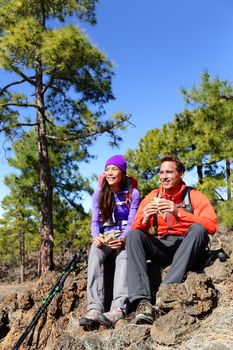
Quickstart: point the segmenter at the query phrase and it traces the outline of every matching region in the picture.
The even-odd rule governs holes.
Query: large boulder
[[[195,316],[202,316],[206,314],[211,311],[216,304],[217,292],[210,278],[204,274],[198,274],[193,272],[189,273],[185,282],[178,284],[161,284],[161,285],[157,293],[156,304],[159,309],[162,313],[166,313],[172,310],[181,309],[190,315]]]

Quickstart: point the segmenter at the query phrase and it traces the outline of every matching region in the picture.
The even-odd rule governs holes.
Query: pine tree
[[[196,140],[193,155],[196,156],[202,157],[202,166],[205,166],[207,174],[212,166],[218,167],[218,163],[221,161],[225,161],[225,175],[227,186],[227,196],[229,200],[231,197],[230,166],[232,161],[233,143],[229,135],[231,135],[233,131],[232,117],[233,109],[233,87],[231,83],[227,81],[223,81],[218,78],[211,78],[207,71],[201,74],[201,83],[196,87],[181,90],[186,103],[190,108],[193,116],[191,129],[193,133],[192,140]],[[215,174],[218,176],[221,175],[221,166],[219,166],[220,172]]]
[[[201,74],[201,81],[199,86],[180,90],[183,96],[186,104],[183,112],[175,114],[173,121],[162,126],[161,130],[157,129],[152,129],[139,141],[138,148],[134,150],[130,150],[126,155],[129,162],[129,166],[132,170],[133,174],[139,177],[140,185],[143,196],[156,185],[156,180],[158,180],[159,160],[163,155],[173,154],[177,155],[185,164],[187,171],[193,170],[196,167],[198,179],[197,187],[208,195],[213,202],[217,199],[223,200],[223,189],[227,184],[227,195],[228,201],[231,197],[231,168],[233,149],[233,126],[232,122],[233,104],[233,89],[232,84],[227,81],[222,81],[218,78],[214,79],[207,73]],[[223,161],[226,165],[223,172]]]
[[[0,112],[1,118],[0,131],[12,138],[17,137],[22,130],[35,126],[37,132],[37,138],[39,165],[41,226],[40,273],[53,268],[53,214],[52,202],[53,188],[48,143],[58,139],[64,142],[76,142],[86,149],[100,134],[107,133],[111,136],[111,143],[116,144],[120,139],[116,131],[119,128],[124,128],[128,119],[127,115],[119,113],[115,115],[113,120],[104,118],[104,104],[114,98],[111,89],[111,82],[113,74],[112,65],[103,53],[92,45],[77,25],[73,24],[75,16],[79,20],[83,20],[91,24],[95,24],[95,0],[48,1],[26,0],[0,0],[0,67],[4,70],[11,73],[9,80],[0,90]],[[49,131],[48,125],[53,126]]]

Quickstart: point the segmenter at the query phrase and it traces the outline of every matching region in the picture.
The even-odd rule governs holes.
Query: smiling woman
[[[88,307],[88,311],[85,317],[80,317],[80,325],[87,329],[92,329],[97,327],[101,324],[107,327],[112,327],[119,319],[124,317],[127,313],[128,305],[128,291],[126,278],[127,270],[127,262],[125,246],[125,238],[130,228],[138,207],[140,199],[139,191],[131,186],[130,187],[129,178],[126,174],[126,170],[127,166],[125,158],[121,155],[116,155],[106,160],[104,176],[100,185],[94,193],[92,207],[92,237],[93,239],[88,262],[88,284],[87,289]],[[110,256],[114,258],[115,264],[115,270],[110,272],[114,277],[113,294],[110,311],[106,310],[106,299],[109,299],[109,292],[112,288],[105,289],[105,266],[106,258]]]
[[[110,166],[107,166],[105,170],[106,178],[106,179],[108,183],[114,190],[114,192],[119,192],[120,190],[120,185],[119,185],[122,178],[122,170],[120,170],[117,166],[113,166],[109,165]]]

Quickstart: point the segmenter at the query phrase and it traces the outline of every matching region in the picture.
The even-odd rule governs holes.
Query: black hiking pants
[[[127,263],[127,272],[129,299],[131,303],[135,300],[140,299],[144,299],[152,300],[152,296],[151,283],[148,271],[148,260],[150,260],[152,264],[162,267],[170,266],[169,270],[166,274],[162,283],[167,284],[178,283],[182,282],[186,273],[191,270],[204,253],[209,241],[208,232],[201,224],[192,224],[185,236],[171,235],[166,236],[163,238],[158,238],[151,235],[150,237],[140,230],[131,230],[126,237]]]

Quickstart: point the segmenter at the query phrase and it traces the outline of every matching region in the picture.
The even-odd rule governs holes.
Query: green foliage
[[[77,25],[69,23],[69,16],[76,16],[91,23],[95,23],[94,9],[96,1],[92,0],[72,1],[43,1],[43,6],[36,1],[22,1],[12,0],[8,2],[0,1],[0,67],[14,73],[12,82],[0,90],[0,113],[3,117],[1,123],[1,131],[14,136],[16,131],[20,133],[19,127],[36,125],[38,121],[36,111],[38,107],[38,91],[40,91],[40,99],[44,101],[43,109],[46,114],[45,124],[54,126],[47,135],[50,140],[59,139],[64,141],[77,142],[85,147],[92,145],[96,138],[104,133],[108,133],[112,142],[115,146],[121,139],[117,132],[118,128],[126,128],[129,117],[126,113],[118,113],[107,120],[102,117],[105,113],[103,104],[114,98],[111,89],[111,82],[113,74],[113,68],[111,62],[106,59],[106,55],[91,44],[86,36]],[[20,111],[20,107],[30,107],[30,116],[25,118]],[[57,28],[51,19],[56,19]],[[22,94],[22,91],[27,91],[28,95]],[[21,80],[17,80],[19,76]]]
[[[218,205],[217,212],[220,223],[221,222],[227,227],[231,229],[233,229],[233,214],[232,216],[233,210],[233,199],[229,200],[220,202]]]
[[[17,22],[17,18],[31,17],[39,18],[42,23],[45,18],[57,18],[59,21],[64,22],[67,15],[74,15],[83,20],[93,24],[96,22],[95,17],[95,4],[99,0],[55,0],[51,1],[45,0],[42,3],[36,0],[10,0],[6,1],[4,0],[0,0],[0,28],[6,28],[4,27],[14,26]]]
[[[212,79],[208,73],[202,73],[200,86],[181,90],[181,92],[187,105],[191,107],[191,112],[193,116],[193,124],[191,128],[194,136],[189,140],[191,141],[195,140],[194,145],[192,148],[191,156],[194,155],[194,158],[198,157],[204,161],[209,163],[227,159],[232,160],[233,143],[232,139],[228,137],[233,131],[232,117],[233,107],[233,85],[227,81],[222,81],[218,78]]]
[[[90,245],[91,239],[91,213],[89,213],[83,217],[79,219],[76,217],[75,221],[70,224],[69,230],[75,234],[73,241],[73,244],[78,247],[87,247]]]
[[[87,247],[90,245],[91,237],[91,217],[90,213],[88,214],[80,214],[75,210],[69,209],[66,214],[66,216],[63,216],[58,222],[55,218],[55,227],[54,231],[55,241],[55,252],[60,253],[64,253],[65,250],[69,250],[72,246],[72,249],[77,250],[83,247]],[[62,225],[62,233],[61,230],[61,226],[59,225],[60,221]]]
[[[39,213],[40,203],[38,156],[36,144],[36,132],[34,130],[23,134],[23,138],[15,142],[13,146],[15,157],[8,158],[9,164],[17,170],[17,174],[12,174],[5,177],[5,183],[10,189],[10,194],[4,198],[2,205],[4,212],[2,221],[0,223],[1,238],[0,243],[0,257],[1,261],[7,261],[15,264],[19,262],[19,235],[21,231],[25,232],[25,249],[27,253],[33,252],[38,250],[40,243],[40,237],[39,233],[41,222]],[[57,141],[50,144],[49,148],[54,190],[53,203],[55,248],[55,252],[61,252],[63,247],[67,247],[68,243],[73,246],[83,245],[87,245],[90,240],[90,215],[85,213],[80,202],[81,198],[81,190],[90,193],[92,190],[88,180],[82,177],[79,173],[78,163],[87,157],[86,153],[68,144]],[[79,231],[82,226],[82,235],[77,240],[77,232]],[[84,223],[89,226],[85,227]]]
[[[218,201],[223,199],[225,183],[223,176],[219,175],[215,177],[207,176],[205,176],[202,183],[201,184],[197,184],[196,188],[207,196],[214,206],[217,207],[217,205]]]
[[[1,37],[0,41],[1,45],[0,54],[0,66],[7,70],[11,70],[11,65],[18,65],[28,67],[26,68],[32,67],[34,59],[35,51],[37,48],[37,42],[41,42],[42,38],[42,29],[38,22],[35,18],[28,18],[22,18],[21,21],[16,23],[8,29],[4,30],[6,35]],[[12,54],[8,55],[10,51]]]
[[[17,181],[14,181],[15,177],[13,175],[8,178],[11,190],[11,193],[3,199],[2,204],[4,211],[3,219],[0,220],[0,233],[1,237],[0,242],[0,260],[15,264],[19,262],[20,255],[19,252],[20,250],[19,239],[21,232],[24,232],[26,237],[25,242],[25,250],[29,252],[37,250],[39,246],[39,228],[38,230],[39,220],[38,215],[36,210],[28,204],[29,192],[24,193],[21,187],[17,187]]]
[[[19,261],[19,255],[14,253],[19,251],[19,242],[17,233],[12,233],[9,229],[5,229],[4,224],[4,220],[3,222],[0,218],[0,262],[5,262],[9,263],[10,262],[13,264],[17,264]]]

